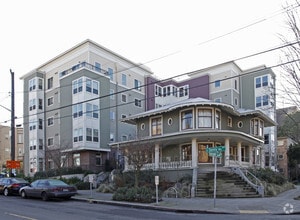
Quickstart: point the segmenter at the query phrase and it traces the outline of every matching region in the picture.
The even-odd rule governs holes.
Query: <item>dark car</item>
[[[21,178],[11,177],[5,177],[0,179],[0,193],[2,193],[6,196],[11,195],[19,195],[19,191],[22,187],[30,185],[29,182]]]
[[[22,198],[26,198],[30,197],[41,198],[45,201],[50,199],[53,198],[58,198],[69,199],[73,196],[77,194],[77,188],[74,186],[69,185],[62,181],[57,179],[41,179],[33,182],[28,186],[22,187],[19,192]]]

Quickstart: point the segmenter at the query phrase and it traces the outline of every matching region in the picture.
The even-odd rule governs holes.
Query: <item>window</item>
[[[48,146],[53,146],[54,142],[54,139],[52,138],[48,138],[47,142],[48,144]]]
[[[181,148],[181,156],[183,161],[193,160],[192,159],[192,152],[191,145],[183,145]]]
[[[73,134],[73,142],[78,142],[78,129],[74,129]]]
[[[98,129],[93,129],[93,142],[99,142],[99,134]]]
[[[263,136],[263,133],[264,123],[261,119],[255,118],[256,119],[252,119],[250,123],[250,133],[255,136]]]
[[[221,81],[220,80],[216,80],[215,83],[215,87],[217,87],[215,88],[220,87]]]
[[[152,136],[159,135],[163,134],[162,133],[162,118],[160,117],[156,118],[152,118],[151,121],[151,132]]]
[[[199,109],[198,112],[198,127],[201,128],[212,128],[212,110],[210,109]]]
[[[93,81],[93,94],[94,94],[98,95],[99,93],[99,82],[97,81]]]
[[[92,80],[90,79],[86,79],[86,91],[88,92],[92,92]]]
[[[113,142],[114,140],[114,134],[112,133],[110,133],[110,141]]]
[[[122,94],[121,97],[121,101],[123,102],[127,102],[127,95],[126,94]]]
[[[102,164],[102,160],[101,155],[102,154],[98,153],[96,155],[96,166],[101,166]]]
[[[137,90],[141,91],[141,81],[140,81],[136,79],[134,79],[134,88]]]
[[[155,85],[155,95],[158,96],[162,96],[162,87],[157,85]]]
[[[115,112],[114,111],[110,111],[110,120],[115,120]]]
[[[86,116],[88,117],[92,117],[93,115],[92,110],[93,112],[93,105],[89,103],[86,103]]]
[[[234,98],[234,103],[237,107],[238,103],[238,98]]]
[[[192,110],[189,110],[181,112],[181,129],[183,130],[188,129],[192,129],[193,127],[193,112]]]
[[[79,154],[74,154],[73,156],[73,160],[74,166],[80,166],[80,154],[78,153]]]
[[[264,137],[264,144],[269,144],[269,134],[265,134]]]
[[[98,105],[93,105],[93,118],[98,118],[99,116],[98,117],[99,113]]]
[[[41,119],[39,119],[39,129],[43,129],[43,120]]]
[[[29,111],[35,110],[36,108],[36,99],[33,99],[29,100]]]
[[[127,86],[127,78],[126,74],[122,74],[122,85]]]
[[[137,99],[135,99],[135,106],[140,107],[141,107],[141,100]]]
[[[269,96],[268,95],[264,95],[263,98],[263,106],[267,106],[269,103]]]
[[[52,97],[48,98],[47,102],[48,106],[53,105],[54,101],[54,99],[55,98]]]
[[[52,77],[48,79],[47,84],[47,89],[49,89],[53,88],[53,77]]]
[[[38,107],[41,111],[43,108],[43,99],[38,99],[39,104],[38,102]]]
[[[256,84],[256,88],[260,88],[261,86],[261,78],[259,77],[255,79]]]
[[[43,150],[43,139],[39,139],[39,150]]]
[[[228,127],[232,127],[232,118],[230,117],[228,117],[227,122]]]
[[[97,72],[101,72],[101,64],[97,62],[95,62],[95,69]]]
[[[37,122],[33,119],[29,121],[29,130],[35,130],[36,128],[36,124]]]
[[[113,81],[113,69],[112,68],[108,68],[108,76],[109,76],[111,81]]]
[[[234,87],[237,91],[238,88],[237,87],[237,80],[234,80]]]
[[[215,129],[222,129],[220,128],[221,126],[221,112],[217,110],[215,112]]]
[[[110,89],[110,99],[112,100],[116,99],[115,98],[114,90],[112,89]]]
[[[262,86],[268,86],[268,76],[263,76],[262,79]]]
[[[47,125],[50,126],[54,124],[54,119],[55,118],[51,117],[47,119]]]
[[[81,92],[82,92],[82,85],[83,79],[81,78],[78,79],[73,81],[72,88],[73,86],[73,94],[75,94]]]
[[[36,79],[35,78],[30,80],[29,81],[29,91],[32,91],[36,89]]]
[[[179,88],[179,97],[181,97],[188,96],[189,92],[188,94],[189,88],[189,86],[187,85],[184,86]]]
[[[257,96],[259,97],[256,97],[256,107],[261,107],[262,105],[261,100],[261,96]]]
[[[75,104],[77,105],[73,105],[73,118],[81,117],[83,114],[83,104]]]
[[[86,128],[86,141],[92,141],[92,128]]]

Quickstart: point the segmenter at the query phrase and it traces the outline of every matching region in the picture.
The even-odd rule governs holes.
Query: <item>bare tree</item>
[[[67,150],[70,148],[68,144],[64,144],[59,146],[54,146],[48,147],[46,148],[46,152],[45,157],[46,155],[46,160],[44,161],[49,161],[49,160],[53,161],[54,167],[56,169],[57,169],[59,177],[61,174],[61,169],[64,167],[66,167],[67,163],[70,159],[71,153]]]
[[[286,9],[286,20],[285,24],[287,28],[288,33],[284,35],[283,34],[279,35],[282,42],[287,46],[282,49],[281,63],[286,63],[282,67],[282,75],[284,78],[284,80],[280,81],[283,89],[285,98],[284,99],[287,104],[291,104],[300,107],[300,74],[300,31],[299,27],[300,23],[299,15],[297,9],[299,8],[300,4],[297,0],[295,0],[295,4],[291,5],[287,4],[284,8]]]
[[[124,156],[127,161],[128,165],[132,167],[135,175],[135,187],[139,187],[139,182],[140,174],[141,170],[145,164],[152,162],[153,151],[153,147],[148,143],[144,143],[137,141],[136,142],[128,144],[121,149],[122,152]]]

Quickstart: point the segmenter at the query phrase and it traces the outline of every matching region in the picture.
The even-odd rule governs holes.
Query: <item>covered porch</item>
[[[216,132],[215,130],[211,132],[195,132],[183,133],[166,137],[160,137],[159,141],[154,138],[151,141],[153,149],[150,162],[143,165],[142,170],[164,170],[193,169],[205,164],[214,164],[214,158],[209,156],[205,149],[219,146],[225,146],[225,152],[223,152],[221,158],[216,158],[218,164],[225,167],[253,167],[251,166],[263,167],[264,161],[264,154],[262,146],[262,141],[246,134],[234,131]],[[133,170],[133,165],[128,164],[128,162],[125,157],[124,171]],[[144,140],[140,140],[140,144],[143,144]]]

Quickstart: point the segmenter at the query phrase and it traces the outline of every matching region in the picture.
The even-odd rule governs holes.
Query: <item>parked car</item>
[[[3,177],[5,178],[0,178],[0,193],[6,195],[4,196],[13,195],[19,195],[19,191],[22,187],[30,185],[29,182],[21,178],[11,177]]]
[[[33,182],[28,186],[22,187],[19,192],[22,198],[26,198],[31,197],[40,198],[45,201],[46,201],[52,198],[58,198],[69,199],[73,196],[77,194],[77,188],[74,186],[69,185],[62,181],[57,179],[41,179]]]

